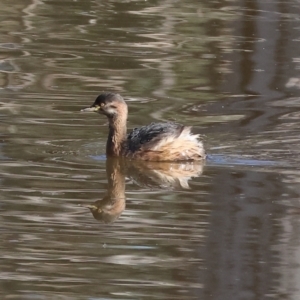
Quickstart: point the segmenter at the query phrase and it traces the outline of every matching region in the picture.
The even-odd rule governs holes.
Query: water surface
[[[299,175],[299,87],[299,4],[295,1],[237,1],[233,2],[177,1],[75,1],[18,0],[0,5],[0,135],[1,187],[0,202],[1,242],[0,299],[270,299],[296,299],[299,293]],[[172,120],[194,126],[194,131],[202,134],[209,157],[205,165],[183,164],[163,165],[115,162],[110,163],[105,159],[106,119],[95,114],[81,114],[80,109],[91,104],[102,90],[120,92],[130,106],[129,129],[159,120]]]

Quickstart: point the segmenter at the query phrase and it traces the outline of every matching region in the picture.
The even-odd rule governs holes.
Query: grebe
[[[198,140],[199,135],[190,133],[191,127],[172,122],[158,123],[154,123],[134,129],[127,135],[126,125],[128,113],[127,105],[123,98],[118,94],[110,93],[103,93],[97,97],[92,106],[81,110],[95,112],[106,115],[109,123],[109,132],[106,147],[106,156],[123,156],[132,159],[151,161],[200,161],[205,159],[205,151],[202,142]]]

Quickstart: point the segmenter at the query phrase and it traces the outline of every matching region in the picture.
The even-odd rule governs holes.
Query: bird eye
[[[102,103],[100,103],[100,106],[103,107],[105,105],[102,101]]]

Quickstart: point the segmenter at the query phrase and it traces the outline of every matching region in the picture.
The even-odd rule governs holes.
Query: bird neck
[[[106,152],[107,156],[119,156],[121,153],[122,149],[122,145],[126,138],[127,129],[126,126],[127,119],[127,115],[123,115],[125,116],[117,116],[110,119],[109,120],[109,133],[106,148]]]

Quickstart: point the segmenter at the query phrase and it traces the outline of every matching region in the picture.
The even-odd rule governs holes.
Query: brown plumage
[[[152,161],[197,161],[205,159],[205,153],[202,142],[198,140],[199,136],[191,133],[191,127],[171,122],[161,123],[153,123],[135,129],[127,135],[126,130],[126,125],[128,113],[127,104],[119,94],[107,93],[103,93],[97,97],[95,101],[91,107],[81,110],[84,111],[91,111],[100,113],[107,116],[109,123],[109,131],[106,149],[107,156],[124,156],[133,159]]]

